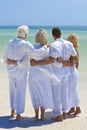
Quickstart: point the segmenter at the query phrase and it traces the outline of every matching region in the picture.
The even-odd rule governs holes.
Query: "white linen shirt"
[[[10,58],[8,59],[20,61],[24,58],[22,57],[28,56],[28,60],[25,60],[25,64],[21,64],[22,63],[18,62],[19,64],[17,65],[12,65],[14,64],[7,65],[8,72],[13,75],[17,75],[17,76],[24,72],[24,73],[26,72],[28,68],[29,56],[29,55],[33,54],[31,55],[38,55],[36,56],[41,55],[43,55],[45,52],[46,54],[47,48],[48,47],[44,46],[43,47],[39,49],[35,49],[33,45],[27,41],[24,40],[20,38],[16,38],[14,39],[9,41],[9,43],[7,44],[3,58],[5,63],[7,63],[7,59]]]
[[[60,39],[57,39],[51,44],[49,54],[50,56],[56,59],[58,57],[64,58],[63,59],[63,60],[68,61],[71,55],[72,56],[76,56],[77,54],[74,48],[72,43],[68,41],[62,39],[62,38],[58,38]],[[62,65],[62,64],[57,62],[56,60],[55,63],[52,64],[54,72],[58,75],[60,76],[69,75],[70,73],[69,67],[66,67]]]

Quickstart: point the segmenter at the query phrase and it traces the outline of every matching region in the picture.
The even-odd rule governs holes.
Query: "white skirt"
[[[53,101],[52,88],[50,79],[48,75],[42,71],[41,70],[39,67],[37,67],[33,66],[35,67],[30,67],[29,76],[29,81],[28,79],[30,93],[32,102],[34,108],[42,107],[46,108],[50,108],[53,109]],[[44,70],[46,71],[45,68]]]
[[[71,73],[69,77],[68,87],[69,101],[69,107],[76,107],[80,106],[80,102],[78,88],[78,72],[76,68],[74,66],[72,69],[71,67],[71,71],[70,69]]]

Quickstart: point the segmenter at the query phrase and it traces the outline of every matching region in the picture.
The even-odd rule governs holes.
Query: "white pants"
[[[25,105],[25,101],[26,87],[27,78],[27,74],[25,73],[26,74],[21,74],[21,77],[19,78],[18,79],[14,76],[10,74],[9,75],[9,80],[10,94],[10,105],[11,109],[15,109],[17,114],[20,114],[24,112]],[[17,76],[19,77],[19,75]]]
[[[59,86],[61,89],[61,98],[62,108],[62,112],[67,112],[68,110],[68,75],[63,77],[62,78],[60,84],[60,86]]]
[[[56,115],[60,115],[64,112],[67,112],[68,110],[68,76],[64,76],[58,79],[60,79],[60,84],[59,82],[58,86],[53,86],[53,92],[54,106],[54,110],[53,110]]]
[[[61,90],[59,85],[60,83],[58,85],[52,86],[53,98],[54,106],[53,110],[54,114],[58,115],[62,115],[62,110],[61,97]]]

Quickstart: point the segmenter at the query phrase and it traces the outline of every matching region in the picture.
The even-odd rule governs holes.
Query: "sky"
[[[20,25],[24,24],[29,25],[45,25],[50,26],[50,25],[71,26],[69,25],[78,26],[87,26],[87,0],[0,0],[0,25]]]

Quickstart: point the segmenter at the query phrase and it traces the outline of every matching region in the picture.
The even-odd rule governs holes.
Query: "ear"
[[[26,33],[24,39],[28,38],[27,37],[27,34]]]

